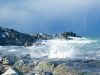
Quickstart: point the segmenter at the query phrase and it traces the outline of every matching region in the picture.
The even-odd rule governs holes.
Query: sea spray
[[[75,49],[74,45],[73,45],[69,43],[67,42],[69,41],[67,41],[63,39],[64,40],[58,39],[54,40],[51,40],[50,44],[51,43],[50,45],[48,58],[49,57],[50,58],[71,58],[76,57],[74,56],[78,53],[75,54]],[[77,48],[76,51],[77,53]]]
[[[33,44],[33,46],[26,47],[20,46],[0,46],[0,53],[4,54],[4,55],[12,53],[13,54],[19,55],[20,56],[24,56],[28,54],[30,54],[31,58],[40,58],[44,59],[44,57],[51,59],[54,58],[62,59],[65,58],[63,59],[67,58],[82,59],[91,59],[95,58],[95,59],[99,58],[100,60],[100,49],[99,45],[100,41],[94,40],[96,39],[84,38],[85,37],[81,38],[69,37],[73,39],[73,40],[58,39],[46,40],[42,40],[37,43],[37,45],[35,44]]]
[[[86,44],[90,44],[91,42],[95,42],[93,40],[89,40],[86,38],[76,38],[70,37],[74,39],[72,40],[59,39],[45,40],[40,41],[42,42],[37,42],[39,43],[37,47],[37,45],[33,45],[32,47],[27,47],[30,52],[31,56],[33,57],[37,57],[37,58],[41,57],[41,58],[45,56],[51,59],[52,58],[78,58],[76,56],[82,55],[85,53],[80,50],[81,48],[82,47]]]

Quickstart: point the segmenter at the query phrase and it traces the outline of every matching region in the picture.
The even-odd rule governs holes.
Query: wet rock
[[[2,74],[1,70],[0,72],[0,75]]]
[[[11,45],[16,46],[23,46],[27,47],[28,46],[32,46],[33,44],[34,43],[38,40],[40,39],[43,40],[53,39],[58,38],[62,38],[62,37],[66,39],[69,39],[68,36],[76,37],[80,37],[81,36],[74,34],[76,33],[70,32],[62,32],[60,35],[56,34],[55,36],[47,34],[42,33],[38,34],[32,34],[32,35],[19,32],[13,29],[11,29],[0,27],[0,45],[3,46],[13,46]]]
[[[35,33],[37,34],[32,34],[30,35],[36,39],[38,39],[38,35],[40,34]]]
[[[46,72],[40,72],[38,73],[34,74],[36,75],[54,75],[52,73]]]
[[[5,71],[6,71],[10,68],[12,67],[9,65],[3,65]]]
[[[30,64],[23,61],[24,60],[19,60],[19,61],[15,63],[13,67],[20,71],[20,72],[25,73],[26,73],[35,69],[35,65],[34,64]]]
[[[54,64],[53,64],[49,62],[41,61],[43,62],[38,62],[40,63],[36,66],[35,70],[39,71],[48,72],[52,72],[54,67]]]
[[[18,75],[18,73],[14,70],[11,68],[9,68],[6,72],[1,75]]]
[[[20,61],[20,56],[12,54],[8,54],[3,56],[2,64],[5,64],[14,65],[14,63],[18,61],[19,59]]]
[[[60,33],[61,37],[69,39],[67,38],[71,39],[68,37],[79,37],[80,39],[80,36],[78,35],[75,34],[77,33],[69,32],[64,32]]]
[[[2,73],[4,72],[4,68],[0,63],[0,73]],[[0,74],[0,75],[1,75],[2,74]]]
[[[24,61],[22,60],[20,60],[14,64],[14,67],[20,71],[24,63]]]
[[[0,59],[0,64],[2,62],[3,58],[1,56]]]
[[[59,36],[60,35],[57,34],[53,35],[53,38],[59,38]]]
[[[0,68],[1,73],[3,73],[7,71],[11,66],[9,65],[2,65],[1,63]]]
[[[31,46],[34,45],[30,42],[25,42],[24,46],[27,47],[27,46]]]
[[[53,75],[78,75],[78,73],[75,73],[75,71],[69,67],[62,65],[58,65],[55,69],[54,67]]]
[[[36,40],[36,39],[30,35],[28,34],[23,33],[13,30],[15,29],[2,28],[1,26],[0,31],[0,45],[3,46],[12,46],[10,45],[17,46],[25,46],[23,45],[27,42],[28,43],[27,46],[31,46],[33,42],[34,43]]]
[[[38,39],[47,40],[52,38],[52,36],[47,34],[41,33],[38,35]]]
[[[30,59],[31,59],[31,58],[30,54],[28,54],[23,58]]]
[[[7,58],[3,58],[2,63],[4,65],[8,65],[9,64],[9,60]]]

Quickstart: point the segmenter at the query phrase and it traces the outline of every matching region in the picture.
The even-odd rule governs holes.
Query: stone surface
[[[47,34],[43,33],[37,34],[38,33],[34,34],[30,34],[32,35],[23,33],[17,31],[13,29],[11,29],[0,27],[0,45],[3,46],[13,46],[11,45],[16,46],[23,46],[27,47],[28,46],[32,46],[34,42],[35,44],[35,42],[40,39],[43,40],[54,39],[59,38],[63,38],[68,39],[69,37],[70,36],[75,37],[79,37],[81,36],[74,34],[76,33],[70,32],[63,32],[59,34],[61,35],[55,34],[54,36],[52,35]]]
[[[14,63],[18,61],[19,59],[20,61],[20,56],[12,54],[8,54],[6,55],[2,55],[2,59],[0,63],[3,65],[14,65]]]
[[[8,65],[9,64],[9,60],[7,58],[3,58],[2,63],[4,65]]]
[[[17,70],[22,73],[23,73],[25,74],[24,75],[28,75],[26,74],[31,75],[99,75],[100,73],[99,71],[100,67],[100,61],[96,60],[75,60],[59,61],[50,61],[52,62],[44,61],[40,61],[42,62],[38,61],[37,63],[34,63],[34,61],[25,61],[25,58],[24,60],[20,60],[16,62],[13,66],[14,69],[15,68],[16,70],[14,70],[18,73],[17,71],[16,71]],[[8,69],[12,67],[12,66],[8,65],[2,65],[1,63],[0,67],[0,71],[1,73],[5,73]],[[98,67],[98,71],[96,73],[95,67],[97,69]],[[24,74],[20,74],[21,75],[23,75]],[[30,55],[25,55],[28,56]]]
[[[27,46],[31,46],[32,44],[33,43],[37,40],[33,39],[35,38],[31,36],[31,35],[23,33],[16,31],[13,29],[11,29],[0,27],[0,45],[3,46],[12,46],[10,45],[17,46],[15,45],[20,46],[24,46],[27,42]]]
[[[24,63],[24,61],[22,60],[17,61],[14,65],[14,69],[15,68],[20,71],[22,71],[22,67]]]
[[[9,68],[6,72],[1,75],[18,75],[18,73],[14,70],[11,68]]]
[[[20,71],[20,72],[25,73],[31,71],[35,69],[35,65],[34,64],[30,64],[23,61],[24,60],[19,60],[19,61],[15,63],[13,67]]]
[[[53,74],[54,75],[77,75],[79,74],[75,73],[73,72],[75,71],[70,68],[66,66],[62,65],[59,65],[54,69]]]
[[[1,63],[3,58],[1,56],[0,59],[0,63]]]
[[[54,67],[54,64],[53,64],[49,62],[41,61],[43,62],[39,62],[39,63],[35,68],[35,70],[39,71],[48,72],[52,72]]]
[[[46,72],[40,72],[38,73],[34,74],[36,75],[54,75],[52,73]]]

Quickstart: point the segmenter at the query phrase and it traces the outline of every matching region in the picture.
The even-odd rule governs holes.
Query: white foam
[[[40,41],[42,42],[40,43],[44,45],[36,46],[35,45],[31,47],[28,47],[28,50],[30,50],[32,58],[33,57],[39,57],[48,56],[48,58],[76,58],[76,56],[81,54],[80,49],[80,47],[84,46],[84,44],[89,44],[93,42],[97,42],[96,41],[87,39],[88,38],[73,38],[73,40],[56,39],[44,41]]]
[[[71,45],[69,42],[69,41],[57,39],[55,40],[51,40],[51,44],[49,49],[49,53],[48,57],[51,58],[71,58],[75,57],[76,53],[75,55],[75,50],[77,53],[77,49],[76,51],[74,45]]]
[[[35,45],[28,47],[10,46],[8,48],[7,46],[3,47],[5,46],[0,46],[0,54],[1,52],[6,53],[8,52],[9,53],[13,53],[17,54],[22,55],[30,54],[32,58],[36,57],[37,58],[42,58],[46,56],[47,57],[51,59],[52,58],[86,58],[86,59],[90,57],[88,56],[89,54],[93,55],[97,55],[99,56],[100,51],[98,52],[95,51],[94,53],[91,49],[91,51],[81,50],[81,47],[83,47],[91,43],[97,42],[95,40],[91,40],[86,38],[73,38],[73,40],[56,39],[50,40],[44,40],[39,42],[40,45],[36,46],[38,45]],[[96,57],[98,56],[93,56]]]
[[[12,49],[8,51],[11,52],[16,52],[20,50]]]

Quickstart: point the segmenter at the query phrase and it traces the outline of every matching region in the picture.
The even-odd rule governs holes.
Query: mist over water
[[[98,37],[98,39],[96,38],[76,38],[70,37],[74,39],[72,40],[59,39],[45,40],[41,40],[37,42],[37,45],[33,44],[33,46],[26,47],[20,46],[0,46],[0,53],[4,55],[9,54],[15,54],[20,56],[24,56],[28,54],[30,54],[31,58],[42,58],[42,60],[45,56],[45,58],[54,59],[96,59],[100,60],[100,49],[99,44],[100,46],[100,41]]]

